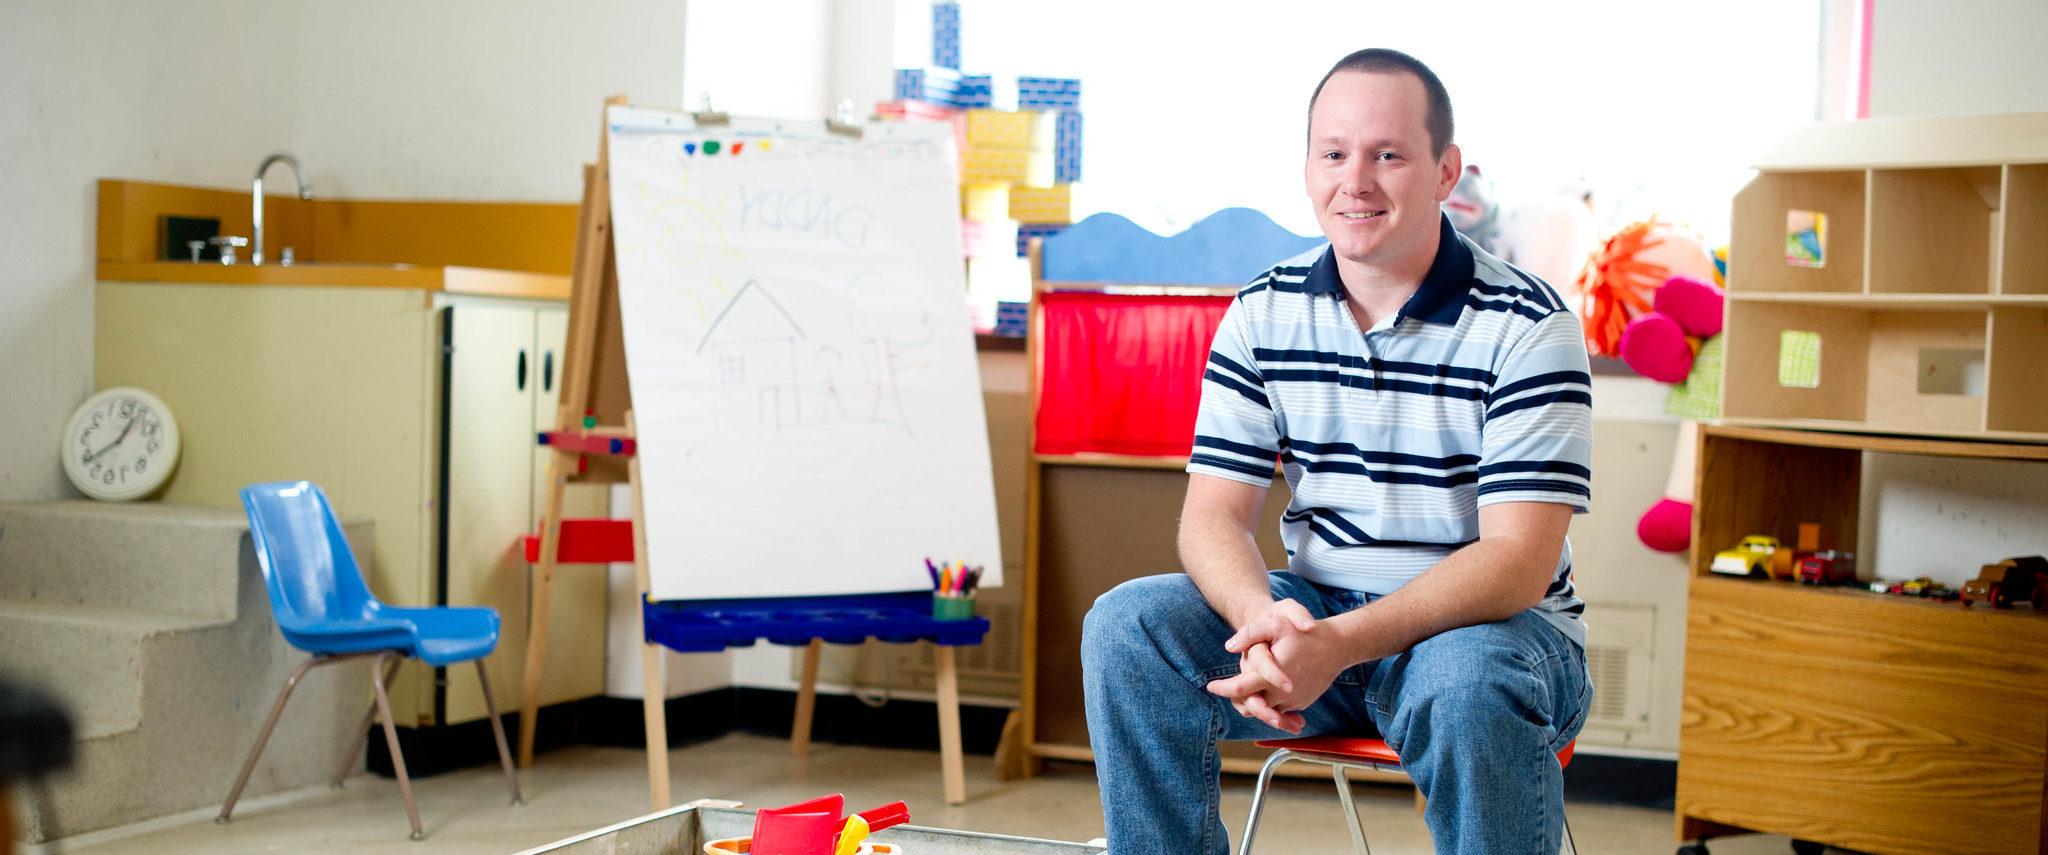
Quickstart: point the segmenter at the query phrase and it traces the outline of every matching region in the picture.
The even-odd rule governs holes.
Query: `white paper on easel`
[[[821,122],[746,121],[698,129],[687,114],[616,107],[608,110],[608,151],[619,298],[639,449],[651,594],[657,600],[844,594],[928,589],[925,558],[986,566],[985,587],[999,584],[1001,560],[979,373],[963,293],[956,173],[949,125],[871,125],[860,140],[826,133]]]

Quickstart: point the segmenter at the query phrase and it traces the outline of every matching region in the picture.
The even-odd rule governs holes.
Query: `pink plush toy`
[[[1666,383],[1685,382],[1693,372],[1695,360],[1706,340],[1718,334],[1722,329],[1725,295],[1720,287],[1689,277],[1676,275],[1667,280],[1653,295],[1653,310],[1630,320],[1618,344],[1622,360],[1641,375]],[[1689,419],[1683,421],[1671,472],[1663,497],[1639,518],[1638,537],[1648,547],[1663,552],[1682,552],[1689,546],[1692,517],[1692,490],[1696,468],[1697,422]]]
[[[1643,376],[1665,383],[1682,382],[1688,377],[1700,344],[1721,330],[1725,297],[1720,287],[1685,276],[1674,276],[1667,280],[1654,294],[1652,311],[1633,318],[1625,329],[1620,342],[1620,355],[1624,362]]]

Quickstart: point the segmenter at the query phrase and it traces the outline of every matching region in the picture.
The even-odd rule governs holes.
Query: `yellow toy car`
[[[1771,567],[1775,556],[1782,548],[1778,540],[1769,536],[1752,535],[1744,538],[1736,547],[1718,552],[1710,566],[1711,572],[1762,579],[1771,577]]]

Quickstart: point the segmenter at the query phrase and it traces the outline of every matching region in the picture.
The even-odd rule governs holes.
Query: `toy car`
[[[1854,553],[1836,550],[1825,550],[1806,555],[1799,564],[1797,573],[1800,583],[1827,586],[1855,583]]]
[[[2041,556],[2021,556],[1982,566],[1979,577],[1964,583],[1962,597],[1965,603],[1985,602],[1996,608],[2009,608],[2014,601],[2030,601],[2036,610],[2048,610],[2048,580],[2041,577],[2048,572],[2048,559]]]
[[[1955,589],[1937,581],[1928,576],[1921,576],[1914,579],[1905,581],[1890,580],[1870,583],[1871,590],[1895,595],[1916,597],[1944,602],[1954,601],[1962,596]]]
[[[1758,578],[1768,578],[1773,556],[1781,548],[1777,539],[1769,536],[1752,535],[1744,538],[1736,547],[1717,552],[1710,566],[1710,571],[1717,573]]]

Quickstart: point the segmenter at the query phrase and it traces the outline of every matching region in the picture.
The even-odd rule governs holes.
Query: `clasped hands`
[[[1254,612],[1224,644],[1225,649],[1240,656],[1240,674],[1212,681],[1205,687],[1212,694],[1229,699],[1241,715],[1257,719],[1277,729],[1299,735],[1306,721],[1299,712],[1315,702],[1349,663],[1344,661],[1340,644],[1330,628],[1315,619],[1304,606],[1291,599],[1281,599]]]

